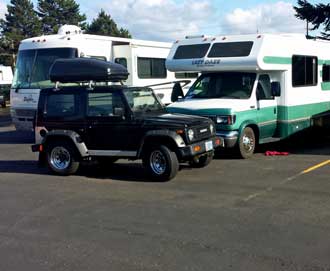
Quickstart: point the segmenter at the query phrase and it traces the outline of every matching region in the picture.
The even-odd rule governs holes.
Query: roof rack
[[[57,59],[53,64],[50,69],[50,80],[53,82],[69,83],[72,82],[117,82],[127,80],[129,74],[126,68],[122,65],[111,62],[96,59],[84,58],[74,58],[70,59]]]

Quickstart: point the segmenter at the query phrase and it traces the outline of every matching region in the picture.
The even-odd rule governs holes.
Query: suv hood
[[[161,114],[152,114],[144,115],[143,120],[146,124],[152,125],[156,125],[160,127],[180,127],[178,128],[187,127],[205,125],[211,124],[211,120],[207,118],[203,117],[189,115],[181,114],[163,113],[159,113]]]

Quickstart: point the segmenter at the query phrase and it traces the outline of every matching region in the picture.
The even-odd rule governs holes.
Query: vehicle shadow
[[[13,130],[9,131],[0,132],[0,144],[33,144],[34,142],[34,136],[33,132],[25,132]]]
[[[105,168],[104,166],[102,167],[96,164],[90,165],[81,165],[78,171],[74,176],[90,178],[104,180],[111,180],[129,182],[148,182],[154,183],[159,181],[155,180],[151,180],[147,175],[141,163],[136,162],[130,163],[122,163],[118,162],[110,165]],[[38,161],[26,160],[13,160],[9,161],[0,161],[0,173],[30,174],[41,175],[52,175],[49,170],[45,167],[41,167],[38,165]],[[185,170],[189,170],[188,166],[183,165],[180,167],[180,171]]]
[[[330,155],[330,130],[319,128],[314,128],[302,131],[284,140],[272,143],[264,144],[258,146],[255,152],[257,154],[264,154],[268,151],[287,152],[290,154],[321,155]],[[214,159],[238,159],[239,156],[236,150],[225,149],[217,148]]]

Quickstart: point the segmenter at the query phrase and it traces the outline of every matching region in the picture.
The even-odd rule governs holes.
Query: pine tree
[[[330,37],[330,4],[317,4],[313,5],[306,1],[302,0],[298,0],[298,6],[294,7],[294,8],[296,12],[296,17],[302,20],[306,20],[312,24],[314,26],[310,29],[314,30],[319,29],[322,24],[324,28],[324,30],[321,34],[325,37]]]
[[[95,20],[94,18],[91,24],[87,26],[87,31],[85,31],[89,34],[92,34],[110,36],[129,38],[131,38],[132,37],[128,30],[122,28],[118,29],[118,27],[114,20],[113,20],[109,14],[106,14],[104,10],[102,9]]]
[[[68,24],[77,25],[83,28],[85,27],[86,16],[80,13],[80,9],[79,5],[73,0],[38,0],[38,5],[37,12],[40,18],[41,18],[42,26],[44,34],[55,34],[58,30],[61,25]]]
[[[7,5],[7,12],[5,15],[5,19],[0,21],[1,37],[1,41],[2,47],[6,48],[8,53],[17,52],[20,41],[26,38],[37,36],[41,34],[41,25],[36,13],[33,7],[33,3],[29,0],[11,0],[9,5]]]

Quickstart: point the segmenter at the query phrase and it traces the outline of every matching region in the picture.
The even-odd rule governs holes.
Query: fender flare
[[[47,145],[47,141],[54,137],[62,137],[70,140],[76,148],[79,153],[82,156],[80,157],[85,157],[89,156],[88,150],[85,144],[82,140],[79,134],[74,131],[70,130],[53,130],[49,132],[48,132],[44,138],[42,142],[42,144],[43,144]]]
[[[137,156],[140,157],[144,147],[146,144],[146,142],[152,138],[164,138],[169,139],[179,148],[185,147],[187,145],[186,144],[183,139],[180,135],[173,131],[167,130],[150,130],[152,131],[148,131],[143,138],[140,145]]]

